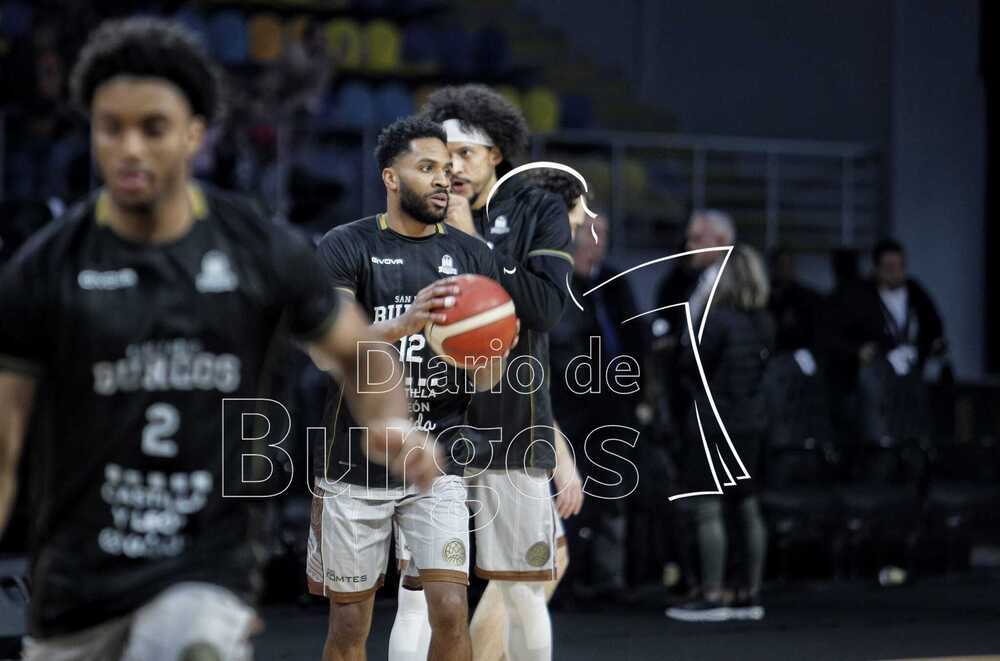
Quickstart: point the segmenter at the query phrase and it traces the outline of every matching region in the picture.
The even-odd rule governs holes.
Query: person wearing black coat
[[[724,495],[692,495],[689,500],[694,517],[701,564],[701,598],[667,610],[668,617],[688,621],[719,621],[729,619],[760,619],[765,614],[759,596],[766,549],[766,532],[756,495],[763,437],[767,426],[767,408],[763,385],[766,364],[774,348],[775,328],[767,308],[769,285],[761,259],[752,248],[739,244],[733,251],[719,283],[698,347],[699,363],[693,349],[683,353],[678,365],[693,403],[684,421],[684,445],[680,461],[682,475],[690,492],[722,490]],[[724,604],[722,598],[727,542],[723,515],[724,505],[734,507],[739,513],[745,544],[745,586],[730,605]],[[733,445],[728,444],[713,416],[709,391]],[[702,371],[709,387],[707,392],[701,379]]]

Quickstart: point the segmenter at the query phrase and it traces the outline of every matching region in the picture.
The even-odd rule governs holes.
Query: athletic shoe
[[[759,595],[751,597],[748,596],[741,599],[734,600],[729,608],[731,618],[737,620],[762,620],[765,614],[765,610],[761,603]]]
[[[679,606],[668,608],[666,612],[667,617],[677,620],[689,622],[721,622],[730,619],[730,609],[720,601],[702,600],[691,601]]]

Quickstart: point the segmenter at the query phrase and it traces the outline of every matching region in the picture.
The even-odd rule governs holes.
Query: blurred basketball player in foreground
[[[401,388],[359,397],[357,388],[383,381],[393,368],[388,358],[357,365],[356,343],[375,338],[356,306],[338,301],[324,281],[311,245],[263,219],[236,197],[200,188],[190,180],[190,164],[220,103],[217,70],[193,37],[170,23],[149,19],[132,19],[101,25],[84,47],[71,79],[74,98],[91,117],[92,150],[106,187],[31,239],[0,274],[0,526],[2,530],[13,499],[16,464],[33,404],[45,429],[31,449],[36,455],[31,622],[24,658],[51,661],[143,660],[226,661],[251,658],[249,638],[256,619],[252,603],[260,584],[261,545],[242,480],[243,440],[241,413],[251,410],[267,348],[277,330],[287,331],[325,362],[339,367],[354,416],[370,430],[372,458],[391,459],[395,469],[427,485],[436,469],[433,454],[417,439],[386,430],[406,422],[407,405]]]

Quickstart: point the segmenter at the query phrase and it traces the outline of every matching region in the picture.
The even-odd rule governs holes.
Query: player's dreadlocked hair
[[[585,194],[584,186],[577,178],[563,171],[547,168],[531,172],[530,183],[562,197],[568,209],[572,209],[580,197]]]
[[[194,35],[178,24],[161,19],[138,17],[103,22],[89,37],[72,72],[70,84],[73,101],[84,113],[89,114],[94,93],[100,85],[119,75],[165,79],[179,88],[186,98],[194,114],[210,122],[221,113],[220,89],[221,75],[218,68]]]
[[[421,113],[439,123],[449,119],[458,119],[464,128],[478,127],[487,133],[503,155],[503,160],[497,168],[500,175],[510,170],[527,148],[529,130],[526,121],[520,111],[509,101],[497,92],[483,85],[469,84],[470,85],[444,87],[431,93]]]
[[[443,143],[447,142],[446,134],[441,125],[424,117],[412,116],[397,120],[382,130],[378,136],[375,151],[375,156],[380,172],[391,165],[399,155],[408,151],[412,140],[423,138],[437,138]]]

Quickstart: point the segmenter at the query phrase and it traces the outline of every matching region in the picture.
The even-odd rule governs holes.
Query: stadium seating
[[[936,556],[946,570],[964,569],[968,561],[974,530],[996,530],[1000,521],[1000,513],[997,508],[1000,498],[1000,457],[996,445],[980,441],[968,443],[945,442],[931,449],[930,479],[925,504],[921,532],[921,559]]]
[[[842,545],[843,535],[837,536],[840,519],[840,502],[831,488],[836,478],[838,458],[832,440],[825,386],[821,375],[806,376],[798,367],[792,355],[782,354],[774,357],[768,367],[764,389],[768,399],[770,417],[772,421],[764,453],[764,489],[760,496],[766,521],[771,533],[772,547],[780,575],[791,575],[792,550],[809,545],[823,549],[830,564],[834,563],[837,548]]]
[[[360,82],[348,82],[341,87],[337,96],[337,117],[342,125],[357,128],[362,128],[373,124],[375,120],[375,106],[373,96],[370,88],[367,84]]]
[[[475,67],[480,74],[489,76],[503,74],[509,71],[512,66],[512,55],[506,33],[499,29],[487,27],[479,31],[475,37]]]
[[[495,88],[498,93],[499,93],[518,108],[522,108],[522,101],[521,92],[515,87],[511,85],[500,85]]]
[[[437,52],[437,59],[444,71],[453,76],[464,76],[471,75],[475,70],[475,40],[464,28],[453,26],[442,30],[438,35]]]
[[[360,27],[356,21],[349,19],[334,19],[327,23],[324,30],[326,36],[328,51],[335,66],[345,69],[352,70],[360,69],[363,61],[364,41]]]
[[[388,84],[378,88],[374,95],[374,123],[377,128],[383,127],[402,117],[412,114],[414,110],[412,96],[405,87],[399,84]]]
[[[277,59],[281,54],[283,46],[283,26],[277,15],[270,13],[261,13],[253,16],[248,23],[249,53],[251,60],[258,62],[268,62]]]
[[[583,94],[564,94],[560,96],[561,120],[561,127],[567,129],[588,129],[593,125],[593,111],[591,98]]]
[[[397,26],[388,21],[382,20],[373,20],[366,25],[363,30],[365,49],[365,65],[370,71],[383,73],[397,71],[400,66],[403,38],[402,34]]]
[[[208,21],[208,31],[209,43],[214,50],[215,54],[224,65],[238,65],[246,62],[248,55],[248,38],[246,21],[241,12],[233,10],[225,10],[213,14]]]
[[[203,44],[209,47],[210,41],[208,23],[201,12],[191,7],[186,7],[181,9],[173,15],[173,19],[181,24],[199,37]]]
[[[554,131],[559,127],[560,120],[559,109],[559,100],[555,93],[550,89],[542,87],[535,87],[526,92],[522,97],[523,109],[528,124],[532,132],[539,133],[546,133]]]
[[[0,6],[0,35],[10,38],[17,38],[26,35],[32,30],[33,10],[30,4],[19,2],[7,2]]]
[[[403,34],[403,57],[408,66],[421,68],[436,65],[438,61],[439,49],[438,41],[439,37],[438,33],[432,26],[421,23],[415,23],[407,26]]]

